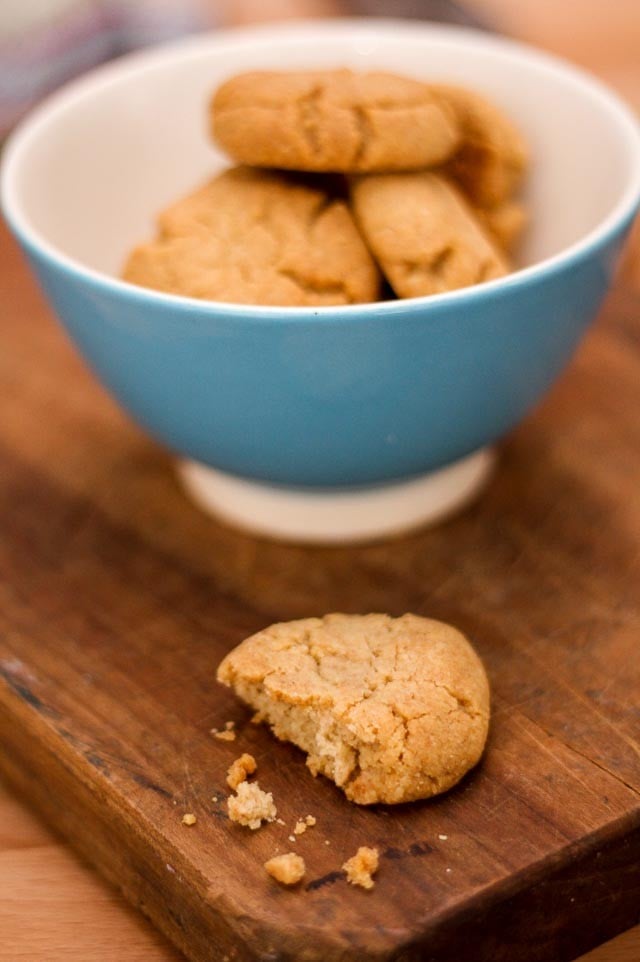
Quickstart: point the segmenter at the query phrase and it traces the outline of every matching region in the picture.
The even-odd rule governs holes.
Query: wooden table
[[[0,787],[0,958],[9,962],[80,962],[179,962],[180,957],[152,927],[89,869],[14,798]],[[575,59],[596,70],[631,100],[640,106],[640,64],[636,55],[640,45],[640,13],[634,0],[617,0],[616,5],[598,0],[581,0],[579,17],[575,5],[563,5],[546,0],[477,0],[471,5],[515,35],[523,36]],[[4,293],[10,279],[10,302],[42,318],[42,334],[56,340],[62,335],[47,321],[47,311],[20,262],[12,242],[4,232],[0,234],[0,288]],[[640,957],[640,927],[584,957],[583,962],[636,962]],[[635,255],[636,242],[630,248],[624,271],[625,283],[640,288],[640,259]],[[0,385],[3,394],[0,412],[0,435],[6,402],[5,385]]]

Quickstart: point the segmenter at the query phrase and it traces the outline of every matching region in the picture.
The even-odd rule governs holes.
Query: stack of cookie
[[[244,73],[229,80],[215,93],[211,106],[212,137],[239,166],[228,170],[159,215],[158,238],[133,250],[123,273],[129,282],[171,293],[217,301],[278,306],[323,306],[371,302],[381,298],[384,282],[400,298],[430,295],[501,277],[509,271],[509,256],[526,222],[525,210],[514,198],[527,166],[527,151],[519,132],[501,111],[471,90],[422,82],[383,72],[355,73],[348,70]]]

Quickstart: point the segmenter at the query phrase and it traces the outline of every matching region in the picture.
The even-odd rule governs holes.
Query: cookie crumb
[[[272,794],[261,790],[257,782],[250,783],[243,780],[237,787],[237,793],[229,797],[227,801],[228,813],[231,820],[254,830],[258,829],[263,821],[271,822],[275,820],[277,813]]]
[[[279,817],[274,820],[279,824],[283,826],[286,824],[284,820]]]
[[[299,882],[305,875],[306,867],[302,857],[294,853],[288,853],[276,856],[264,863],[264,867],[269,875],[284,885],[293,885]]]
[[[219,740],[231,742],[236,740],[236,735],[235,731],[226,729],[221,731],[212,729],[211,732],[215,738]]]
[[[330,845],[330,840],[328,839],[327,838],[324,842],[325,845]]]
[[[377,871],[379,863],[379,854],[377,849],[362,846],[358,850],[356,854],[349,859],[343,864],[342,869],[346,874],[348,883],[360,886],[366,889],[371,889],[375,884],[373,880],[372,875]]]
[[[449,867],[448,867],[445,869],[446,873],[451,873],[452,869]]]
[[[292,842],[296,842],[296,838],[295,835],[289,835],[288,838],[288,840]]]
[[[196,824],[197,819],[194,813],[185,813],[182,817],[182,824],[189,826]]]
[[[444,834],[439,834],[438,836],[439,840],[444,841],[448,840],[448,835]]]
[[[213,803],[217,803],[218,801],[218,796],[212,796],[211,800]]]
[[[248,753],[244,753],[234,761],[228,770],[226,782],[234,791],[240,783],[246,781],[247,777],[255,772],[257,768],[257,764],[254,757]]]
[[[294,829],[294,835],[298,836],[304,834],[308,828],[314,826],[316,823],[316,818],[308,814],[304,819],[299,819],[296,823]]]
[[[234,741],[236,737],[236,734],[234,730],[235,726],[235,721],[226,721],[224,725],[224,729],[220,729],[216,727],[210,728],[209,733],[219,740],[228,741]]]

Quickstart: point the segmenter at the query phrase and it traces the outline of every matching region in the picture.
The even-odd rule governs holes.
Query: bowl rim
[[[634,113],[621,97],[595,76],[568,61],[523,42],[485,32],[480,29],[395,18],[344,18],[297,20],[213,30],[133,52],[92,69],[57,89],[27,114],[6,140],[0,170],[0,203],[8,224],[27,250],[46,259],[89,284],[125,298],[203,314],[208,318],[236,316],[245,320],[286,320],[313,318],[317,321],[368,319],[383,314],[405,314],[418,307],[423,312],[446,306],[464,306],[556,274],[598,249],[629,222],[640,204],[640,126]],[[417,32],[446,41],[453,40],[499,50],[516,59],[523,58],[561,77],[601,104],[616,120],[632,153],[631,175],[622,196],[602,220],[578,240],[550,257],[483,284],[426,296],[344,305],[322,306],[267,306],[198,299],[140,287],[86,265],[59,250],[36,229],[21,208],[14,182],[22,155],[28,150],[41,128],[101,88],[166,61],[178,61],[227,43],[244,45],[280,37],[310,36],[346,34],[357,30],[361,35],[385,33],[385,37],[410,33],[412,40]]]

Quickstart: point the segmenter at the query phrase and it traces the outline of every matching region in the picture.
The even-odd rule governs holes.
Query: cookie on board
[[[218,668],[218,680],[229,686],[269,724],[277,737],[292,742],[308,753],[307,764],[314,775],[320,773],[332,779],[352,801],[362,804],[406,802],[431,796],[451,788],[479,760],[486,741],[489,719],[489,686],[482,663],[465,637],[450,625],[409,614],[396,619],[384,614],[352,615],[334,614],[273,625],[247,639],[227,655]]]

